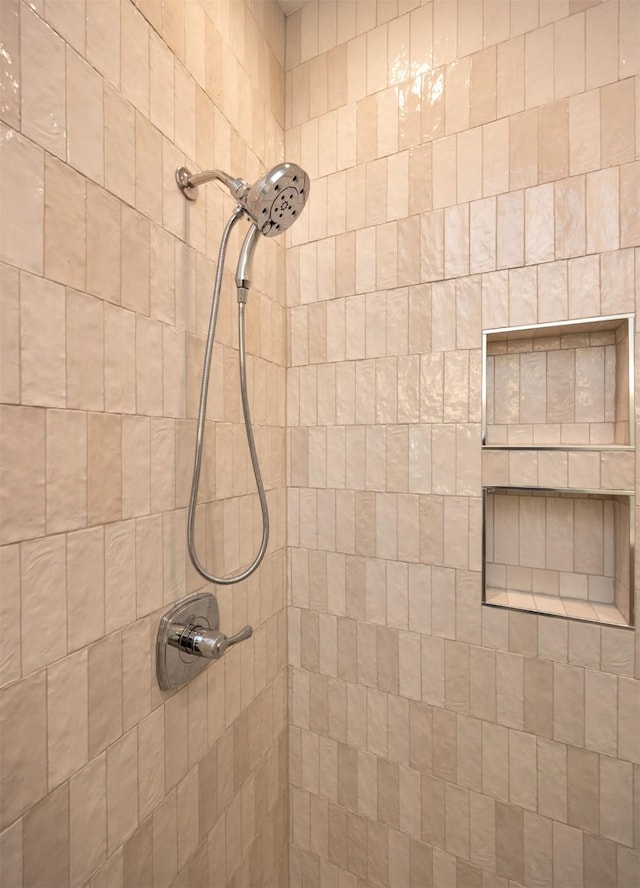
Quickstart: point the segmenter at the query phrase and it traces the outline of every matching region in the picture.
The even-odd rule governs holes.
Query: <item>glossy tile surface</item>
[[[482,527],[481,485],[636,490],[635,453],[605,449],[616,440],[614,388],[622,382],[613,365],[614,340],[510,348],[492,354],[491,434],[495,444],[582,444],[583,450],[481,450],[481,330],[635,312],[638,279],[637,172],[637,3],[592,0],[408,0],[330,4],[320,0],[287,17],[287,153],[309,167],[314,189],[308,225],[290,229],[287,262],[289,332],[288,477],[291,844],[292,885],[590,886],[623,883],[639,858],[626,779],[635,765],[625,727],[637,714],[637,633],[624,627],[615,600],[611,524],[583,512],[542,517],[529,510],[506,517],[495,541],[504,576],[492,586],[510,608],[481,607]],[[325,43],[315,39],[319,20],[327,24]]]
[[[176,165],[222,166],[250,180],[284,157],[284,18],[276,3],[147,2],[126,0],[23,2],[0,3],[0,198],[1,314],[0,523],[3,642],[0,675],[1,738],[0,743],[0,880],[3,885],[114,885],[287,884],[287,833],[285,543],[285,244],[264,240],[256,260],[248,329],[250,397],[272,521],[270,550],[259,574],[232,594],[219,594],[222,627],[230,634],[251,622],[253,640],[177,695],[160,693],[155,676],[155,637],[160,616],[179,599],[200,590],[202,582],[187,564],[185,530],[200,377],[219,235],[233,204],[214,186],[189,208],[174,184]],[[207,563],[231,572],[251,558],[258,532],[237,385],[237,347],[231,275],[240,241],[236,236],[229,252],[211,393],[202,495],[197,544]]]

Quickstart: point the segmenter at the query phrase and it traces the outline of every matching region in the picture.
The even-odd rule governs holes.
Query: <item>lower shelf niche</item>
[[[633,626],[633,564],[634,496],[626,491],[609,492],[488,487],[483,489],[484,507],[484,525],[483,600],[486,604],[621,626]]]

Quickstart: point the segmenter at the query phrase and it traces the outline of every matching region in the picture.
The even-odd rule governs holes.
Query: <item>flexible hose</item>
[[[238,309],[240,386],[246,434],[262,515],[263,529],[261,545],[255,558],[247,568],[239,573],[228,577],[217,577],[207,571],[198,558],[195,546],[195,519],[203,450],[207,399],[211,364],[223,276],[224,263],[228,242],[232,229],[244,212],[238,205],[226,224],[220,243],[203,369],[200,397],[193,474],[188,513],[187,541],[189,554],[194,567],[205,580],[220,585],[231,585],[242,581],[250,576],[260,564],[266,551],[269,535],[269,514],[254,439],[247,392],[245,326],[245,303],[239,302]]]

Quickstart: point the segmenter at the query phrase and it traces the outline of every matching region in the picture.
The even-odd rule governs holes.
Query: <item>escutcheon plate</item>
[[[211,593],[201,593],[182,601],[164,615],[159,623],[156,645],[156,668],[157,678],[160,688],[164,690],[176,689],[193,679],[208,666],[211,660],[201,657],[190,655],[169,644],[169,638],[180,631],[180,626],[201,627],[217,631],[219,627],[219,611],[216,599]]]

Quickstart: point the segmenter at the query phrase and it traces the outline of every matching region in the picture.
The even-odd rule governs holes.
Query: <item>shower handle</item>
[[[229,637],[217,630],[211,630],[201,626],[187,626],[175,623],[171,627],[171,631],[167,639],[168,644],[187,654],[214,660],[220,659],[230,647],[251,637],[253,633],[252,627],[248,625],[235,635]]]

